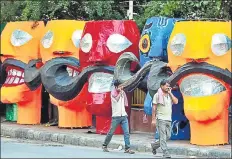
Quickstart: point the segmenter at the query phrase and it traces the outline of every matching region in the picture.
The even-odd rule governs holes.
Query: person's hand
[[[152,120],[151,124],[153,128],[156,128],[156,119],[152,119]]]
[[[172,88],[170,86],[168,89],[168,93],[171,94]]]

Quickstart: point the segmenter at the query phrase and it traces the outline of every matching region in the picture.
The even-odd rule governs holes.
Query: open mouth
[[[112,87],[113,75],[108,73],[100,72],[95,72],[97,73],[93,73],[90,77],[89,80],[88,91],[91,93],[103,93],[110,92]]]
[[[14,86],[24,84],[24,70],[20,68],[11,66],[8,66],[6,69],[7,75],[6,79],[4,83],[4,86]]]
[[[186,77],[185,76],[180,84],[180,90],[184,95],[189,96],[197,97],[202,96],[208,96],[212,95],[217,94],[226,90],[226,89],[219,81],[212,78],[206,75],[200,74],[193,74],[195,75],[190,75]]]

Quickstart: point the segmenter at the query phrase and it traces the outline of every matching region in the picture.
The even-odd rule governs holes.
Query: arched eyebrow
[[[153,24],[153,22],[152,22],[148,24],[145,24],[144,29],[145,30],[151,28],[151,27]]]
[[[39,24],[39,23],[40,22],[36,21],[32,24],[31,29],[35,29]]]

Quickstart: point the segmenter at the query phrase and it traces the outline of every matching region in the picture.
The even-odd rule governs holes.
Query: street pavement
[[[150,153],[140,153],[136,152],[135,154],[125,154],[123,150],[116,149],[112,150],[109,152],[104,152],[99,148],[95,148],[76,146],[60,144],[50,142],[46,142],[27,140],[13,139],[5,138],[1,138],[1,158],[161,158],[163,154],[158,154],[155,156]],[[186,156],[173,156],[171,157],[180,158],[189,158]]]
[[[38,142],[38,141],[45,142],[52,142],[58,144],[86,147],[101,148],[103,142],[105,138],[105,135],[95,134],[93,129],[61,129],[57,127],[47,127],[43,125],[20,125],[15,123],[3,122],[1,125],[1,137],[14,138],[24,140],[32,140]],[[204,146],[200,146],[189,144],[189,141],[173,140],[168,142],[168,148],[171,155],[181,155],[194,157],[213,158],[231,158],[231,145],[226,145]],[[145,153],[151,155],[151,146],[150,144],[153,139],[154,141],[154,134],[143,133],[139,132],[131,132],[130,136],[131,140],[131,146],[134,151],[141,153]],[[108,147],[112,149],[116,149],[119,147],[124,145],[123,135],[114,135]],[[156,151],[160,154],[162,152],[160,148]],[[86,133],[90,131],[94,133]]]

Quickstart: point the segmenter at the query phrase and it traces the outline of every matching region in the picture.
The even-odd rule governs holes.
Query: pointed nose
[[[97,49],[89,53],[89,62],[98,64],[102,64],[105,63],[107,56],[107,50],[103,47],[98,45]]]

